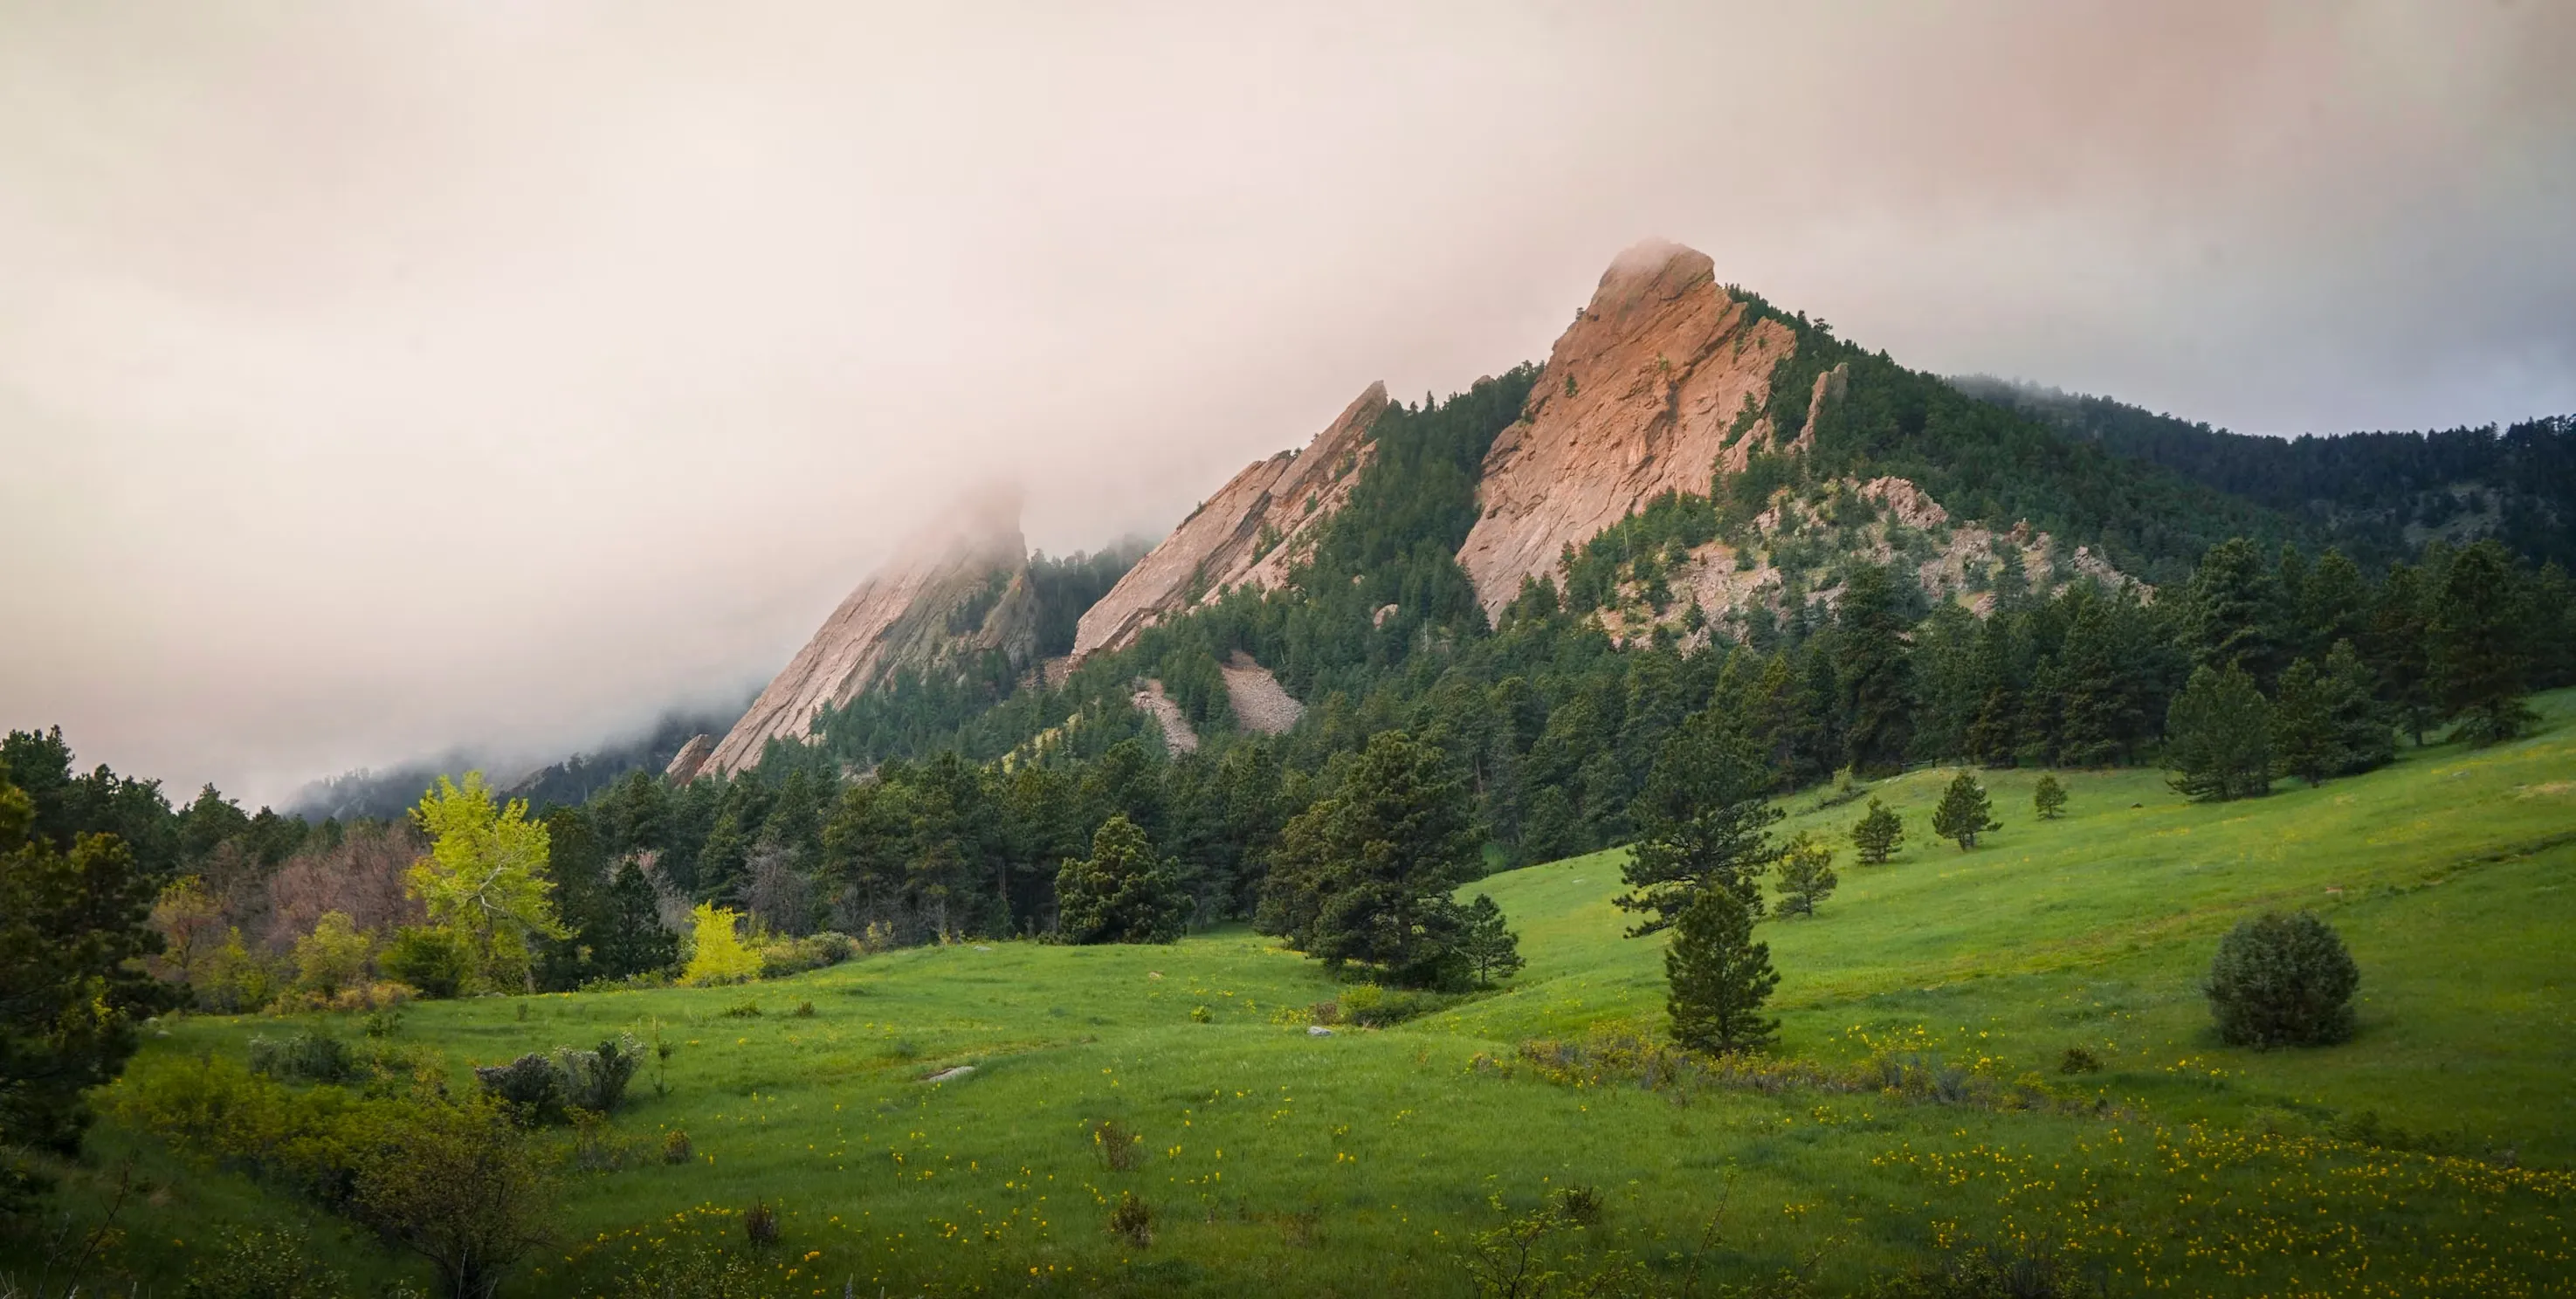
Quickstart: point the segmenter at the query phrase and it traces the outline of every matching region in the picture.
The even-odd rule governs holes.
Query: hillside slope
[[[1319,966],[1234,929],[1165,948],[1006,943],[917,948],[752,988],[570,994],[527,1004],[481,998],[411,1007],[397,1044],[440,1052],[456,1086],[465,1066],[642,1025],[674,1044],[666,1097],[644,1090],[610,1130],[611,1142],[686,1130],[698,1157],[572,1176],[563,1252],[546,1256],[523,1288],[553,1295],[632,1293],[627,1268],[700,1250],[743,1251],[737,1213],[758,1198],[783,1208],[784,1249],[746,1253],[745,1294],[805,1293],[816,1284],[1055,1293],[1472,1295],[1467,1242],[1567,1185],[1599,1188],[1605,1212],[1591,1247],[1652,1259],[1652,1276],[1742,1284],[1801,1267],[1829,1294],[1968,1242],[2050,1243],[2126,1288],[2198,1294],[2547,1295],[2562,1281],[2573,1145],[2562,1121],[2576,1004],[2560,952],[2576,913],[2576,691],[2543,697],[2541,733],[2495,750],[2425,749],[2386,771],[2238,805],[2187,805],[2144,773],[2061,773],[2074,797],[2064,821],[2028,820],[2026,774],[1993,775],[2004,828],[1973,854],[1917,839],[1888,867],[1851,867],[1818,918],[1762,926],[1782,975],[1783,1060],[1957,1076],[1960,1094],[1833,1090],[1758,1070],[1742,1084],[1642,1087],[1617,1064],[1619,1020],[1656,1020],[1660,939],[1620,938],[1615,853],[1549,864],[1479,882],[1511,914],[1531,966],[1510,990],[1389,1029],[1308,1033],[1309,1004],[1349,996]],[[2254,908],[2315,907],[2345,932],[2364,973],[2361,1034],[2343,1047],[2260,1053],[2215,1044],[2193,985],[2219,932]],[[100,1141],[168,1191],[134,1207],[125,1262],[139,1278],[176,1279],[215,1218],[286,1218],[292,1203],[233,1174],[181,1169],[150,1139],[110,1119]],[[193,1017],[148,1040],[136,1076],[242,1058],[249,1036],[289,1031],[280,1021]],[[1142,1248],[1102,1230],[1110,1205],[1131,1192],[1152,1207],[1152,1243]],[[1930,776],[1883,785],[1919,836]],[[1094,1136],[1103,1119],[1136,1136],[1132,1168],[1112,1167]],[[2058,1075],[2059,1053],[2080,1044],[2105,1059],[2100,1074]],[[1786,828],[1846,825],[1855,806],[1802,811]],[[361,1275],[390,1272],[385,1253],[333,1247]],[[84,1178],[65,1195],[84,1206],[114,1193],[109,1179]]]

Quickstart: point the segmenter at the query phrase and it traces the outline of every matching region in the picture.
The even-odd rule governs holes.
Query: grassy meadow
[[[2492,750],[2408,749],[2392,769],[2242,804],[2187,805],[2151,771],[2057,773],[2072,797],[2063,820],[2033,819],[2030,772],[1985,773],[2003,827],[1970,853],[1931,839],[1928,814],[1951,771],[1919,771],[1871,788],[1906,817],[1905,850],[1884,867],[1837,859],[1842,885],[1813,918],[1768,922],[1785,1059],[1843,1078],[1895,1056],[1986,1081],[1975,1100],[1751,1081],[1652,1088],[1521,1047],[1660,1032],[1662,940],[1624,938],[1617,851],[1510,872],[1479,882],[1513,918],[1529,968],[1507,988],[1389,1028],[1310,1035],[1306,1008],[1343,990],[1321,968],[1238,928],[1158,948],[971,944],[895,952],[789,980],[736,987],[484,999],[410,1006],[392,1040],[440,1052],[460,1088],[471,1065],[628,1031],[676,1045],[660,1088],[649,1065],[610,1137],[651,1155],[616,1171],[566,1173],[561,1244],[515,1278],[511,1294],[621,1294],[642,1262],[716,1244],[750,1259],[756,1293],[1474,1294],[1462,1253],[1475,1237],[1568,1185],[1598,1188],[1607,1207],[1582,1249],[1629,1253],[1670,1289],[1704,1292],[1798,1270],[1832,1293],[1973,1242],[2064,1251],[2118,1294],[2544,1296],[2576,1274],[2576,771],[2576,691],[2542,698],[2539,734]],[[2219,935],[2263,907],[2314,908],[2339,927],[2363,970],[2358,1037],[2339,1048],[2262,1053],[2219,1045],[2196,987]],[[124,1157],[150,1185],[122,1209],[121,1264],[168,1290],[221,1222],[301,1221],[353,1275],[388,1278],[406,1265],[281,1196],[221,1170],[192,1169],[110,1119],[64,1202],[94,1214]],[[151,1038],[134,1072],[181,1069],[299,1026],[274,1019],[184,1017]],[[1782,828],[1843,834],[1866,801],[1821,807],[1811,791]],[[1148,1246],[1104,1231],[1110,1204],[1130,1191],[1153,1209]],[[738,1224],[755,1199],[783,1210],[783,1242],[752,1252]],[[1108,1119],[1136,1135],[1131,1169],[1112,1168],[1093,1126]],[[689,1134],[689,1162],[659,1161],[669,1129]],[[2057,1072],[2077,1045],[2101,1059],[2098,1073]]]

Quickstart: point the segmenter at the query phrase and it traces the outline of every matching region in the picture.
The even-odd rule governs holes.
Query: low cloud
[[[1417,395],[1540,356],[1616,250],[1648,234],[1695,244],[1733,279],[1926,369],[2019,375],[2266,433],[2477,423],[2576,408],[2576,93],[2554,62],[2576,39],[2566,5],[1423,5],[1334,8],[753,6],[151,5],[1,6],[0,365],[0,543],[20,557],[0,705],[8,726],[62,723],[87,761],[277,799],[315,775],[464,745],[541,754],[591,742],[674,706],[734,699],[778,666],[847,588],[969,483],[1022,483],[1030,541],[1057,552],[1164,529],[1246,461],[1309,436],[1372,378]]]

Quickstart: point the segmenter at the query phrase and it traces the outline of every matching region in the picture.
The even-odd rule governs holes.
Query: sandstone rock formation
[[[1342,505],[1370,454],[1369,431],[1389,403],[1383,383],[1373,383],[1301,452],[1282,452],[1241,471],[1131,569],[1079,622],[1073,654],[1077,662],[1093,653],[1123,647],[1160,618],[1215,598],[1232,587],[1275,588],[1291,566],[1312,548],[1320,525]]]
[[[692,737],[675,755],[666,767],[665,776],[671,783],[684,785],[694,778],[714,751],[714,742],[708,734],[701,733]]]
[[[1458,555],[1490,615],[1514,598],[1525,576],[1555,576],[1564,546],[1581,544],[1666,490],[1707,493],[1722,457],[1734,469],[1773,435],[1767,421],[1752,415],[1767,402],[1772,368],[1795,347],[1792,331],[1773,319],[1748,322],[1746,307],[1717,284],[1709,257],[1678,245],[1650,241],[1622,253],[1603,277],[1591,301],[1558,340],[1519,421],[1499,435],[1484,462],[1479,493],[1483,512]],[[1828,401],[1833,377],[1820,377],[1810,405]]]
[[[1025,545],[1017,523],[1017,501],[996,499],[960,508],[942,529],[919,540],[851,593],[710,754],[700,770],[729,775],[755,765],[770,738],[806,739],[818,708],[846,704],[899,667],[934,669],[960,656],[1001,649],[1019,667],[1035,659],[1035,598],[1027,579]]]

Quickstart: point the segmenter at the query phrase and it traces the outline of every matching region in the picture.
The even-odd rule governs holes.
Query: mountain
[[[1770,446],[1773,430],[1761,416],[1773,372],[1797,344],[1793,333],[1776,320],[1759,319],[1715,280],[1713,264],[1705,254],[1669,243],[1648,242],[1621,253],[1553,349],[1521,419],[1502,432],[1485,456],[1480,481],[1481,513],[1458,557],[1490,616],[1511,601],[1525,577],[1561,579],[1559,558],[1665,492],[1709,492],[1713,466],[1742,470],[1752,449]]]
[[[1132,568],[1105,597],[1082,615],[1071,652],[1076,660],[1131,644],[1142,630],[1169,615],[1218,598],[1233,588],[1271,589],[1282,585],[1291,566],[1308,556],[1321,525],[1339,510],[1374,447],[1368,433],[1389,405],[1384,383],[1373,382],[1301,451],[1284,451],[1243,469]]]
[[[2576,564],[2576,416],[2563,415],[2507,425],[2422,432],[2369,432],[2288,438],[2239,434],[2105,398],[1983,376],[1952,378],[1959,390],[2135,461],[2144,462],[2291,517],[2320,539],[2369,564],[2403,558],[2437,536],[2457,544],[2492,535],[2525,556]]]
[[[670,773],[681,779],[701,773],[731,775],[757,764],[770,740],[805,741],[819,709],[844,706],[901,668],[935,669],[998,654],[1017,673],[1038,658],[1038,609],[1014,499],[997,495],[972,501],[854,589],[695,769]]]

